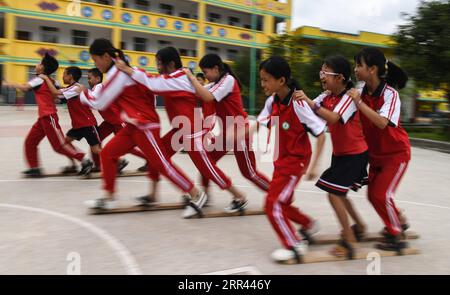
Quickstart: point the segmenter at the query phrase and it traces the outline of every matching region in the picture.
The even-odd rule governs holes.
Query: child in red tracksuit
[[[251,148],[250,143],[248,114],[244,111],[239,83],[232,72],[229,66],[223,62],[219,56],[215,54],[208,54],[201,59],[200,66],[206,77],[211,83],[203,87],[189,71],[185,71],[196,89],[198,94],[205,102],[203,109],[205,116],[216,116],[220,121],[222,128],[220,138],[213,138],[217,144],[213,144],[214,148],[210,153],[212,159],[217,162],[220,159],[230,150],[228,148],[233,149],[238,166],[243,176],[253,183],[262,190],[267,191],[269,187],[269,179],[256,169],[256,161],[254,152]],[[206,189],[209,184],[209,180],[203,176],[203,185]],[[239,204],[232,204],[230,211],[239,206]],[[216,114],[210,114],[214,111],[207,109],[212,107]]]
[[[103,149],[101,155],[101,161],[106,197],[86,202],[87,207],[94,208],[110,209],[116,207],[115,196],[116,164],[119,158],[137,145],[143,152],[152,171],[161,173],[183,191],[189,194],[194,202],[208,199],[205,193],[198,190],[179,168],[172,164],[162,143],[160,136],[160,127],[159,118],[155,108],[154,96],[147,96],[129,76],[118,70],[114,64],[114,60],[125,59],[123,52],[115,48],[109,40],[103,39],[96,39],[90,47],[90,54],[98,69],[107,75],[107,81],[98,96],[92,99],[86,90],[80,95],[83,103],[95,109],[106,110],[113,102],[119,107],[126,125],[113,137]],[[157,181],[155,174],[148,174],[153,181]]]
[[[148,75],[144,72],[128,67],[121,61],[116,64],[120,69],[124,71],[140,84],[147,87],[156,94],[163,96],[167,112],[173,128],[162,139],[169,155],[172,156],[182,148],[186,151],[197,168],[203,176],[214,181],[221,189],[229,191],[233,196],[232,205],[236,203],[243,205],[239,208],[235,208],[235,210],[243,210],[247,203],[245,197],[231,184],[231,180],[218,168],[216,164],[211,158],[204,146],[203,139],[205,132],[202,128],[202,120],[201,116],[195,116],[197,103],[196,91],[183,70],[180,56],[177,50],[171,46],[158,51],[156,55],[158,70],[161,76],[154,76]],[[183,218],[188,218],[197,214],[201,214],[198,209],[199,204],[190,201],[190,204],[183,213]],[[204,206],[204,201],[200,205]]]
[[[114,103],[110,107],[105,110],[99,112],[104,121],[97,128],[100,139],[102,141],[107,138],[111,134],[117,134],[123,127],[123,122],[120,117],[119,109]],[[103,87],[102,83],[103,81],[103,74],[96,68],[88,70],[88,82],[91,89],[89,93],[92,97],[96,97],[101,91]],[[145,159],[145,155],[135,146],[129,153],[132,154],[140,158]],[[94,167],[93,172],[100,172],[100,161],[99,157],[95,154],[93,154],[93,157],[96,167]],[[124,159],[120,159],[118,163],[118,172],[122,171],[129,163]]]
[[[80,84],[78,82],[82,75],[81,69],[77,67],[69,67],[65,69],[63,76],[63,81],[68,87],[58,90],[53,84],[49,77],[45,75],[40,75],[39,77],[45,80],[49,88],[53,95],[67,100],[67,106],[71,120],[72,128],[67,133],[65,141],[68,144],[75,140],[79,141],[84,138],[85,138],[91,148],[92,153],[99,155],[101,151],[101,142],[97,130],[97,122],[89,107],[81,104],[79,97],[81,90]],[[82,167],[78,175],[86,175],[90,174],[94,163],[89,159],[84,159],[82,162]],[[73,161],[72,166],[66,167],[62,173],[76,173],[78,170]]]
[[[266,101],[264,109],[258,117],[258,122],[269,126],[276,125],[279,140],[276,144],[276,157],[274,161],[274,170],[272,180],[270,184],[266,200],[265,209],[266,215],[284,247],[272,253],[272,257],[275,261],[284,262],[293,260],[300,261],[302,256],[306,253],[308,243],[298,236],[290,221],[301,224],[303,229],[310,235],[314,233],[314,221],[292,205],[294,190],[303,175],[307,170],[312,154],[308,131],[317,137],[317,154],[313,162],[317,162],[324,143],[325,122],[314,114],[310,107],[305,102],[293,100],[295,92],[300,89],[291,78],[291,71],[287,62],[281,57],[274,56],[261,63],[260,68],[261,85],[266,95],[271,95]]]
[[[55,152],[74,160],[83,161],[85,154],[77,149],[69,143],[65,143],[64,135],[60,126],[55,103],[55,99],[47,83],[41,77],[35,77],[26,84],[10,83],[3,84],[23,91],[33,90],[35,95],[36,103],[38,107],[38,119],[29,132],[25,140],[24,146],[25,150],[25,154],[29,169],[23,172],[25,176],[32,177],[43,177],[42,172],[39,167],[38,152],[38,145],[46,136]],[[43,74],[48,76],[52,74],[57,70],[59,65],[56,59],[48,54],[46,54],[40,63],[36,67],[36,74],[39,75]],[[50,79],[52,85],[57,85],[53,79]]]
[[[342,228],[341,238],[338,243],[330,252],[335,256],[353,259],[355,250],[355,243],[364,236],[365,225],[346,194],[350,189],[357,190],[367,183],[368,147],[363,134],[358,109],[346,92],[354,86],[351,80],[351,66],[349,61],[341,56],[330,56],[325,59],[320,72],[320,79],[325,91],[314,100],[309,99],[301,90],[296,94],[295,99],[300,99],[308,104],[316,114],[327,121],[333,147],[331,166],[320,177],[315,185],[328,193],[330,203]],[[350,226],[348,215],[355,221],[354,225]]]
[[[393,199],[396,190],[406,170],[411,157],[409,137],[406,132],[400,125],[400,113],[401,105],[399,95],[395,88],[400,89],[405,88],[408,78],[403,70],[388,60],[380,50],[373,48],[364,48],[355,57],[356,66],[355,73],[358,80],[366,82],[362,92],[357,89],[352,89],[347,93],[353,100],[360,111],[363,130],[369,149],[369,173],[368,198],[385,224],[385,241],[376,246],[382,250],[399,251],[407,246],[406,242],[402,241],[402,233],[409,227],[405,219],[396,206]]]

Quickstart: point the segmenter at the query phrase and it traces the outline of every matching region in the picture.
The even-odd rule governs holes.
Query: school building
[[[239,54],[249,54],[252,48],[262,50],[268,46],[269,36],[291,26],[291,0],[285,0],[106,0],[81,1],[77,0],[29,0],[25,1],[9,0],[0,1],[0,65],[1,76],[15,82],[26,82],[34,73],[34,66],[47,51],[59,60],[61,66],[56,75],[59,81],[66,66],[78,66],[84,70],[82,84],[86,78],[86,70],[94,66],[88,51],[89,44],[96,38],[109,38],[117,48],[122,48],[132,64],[156,73],[155,54],[158,49],[168,46],[173,46],[179,49],[184,65],[198,71],[199,58],[208,53],[218,53],[225,61],[234,61]],[[26,103],[33,102],[33,97],[27,94]]]

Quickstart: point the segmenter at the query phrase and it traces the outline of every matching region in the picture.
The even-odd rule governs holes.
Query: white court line
[[[12,179],[10,180],[0,180],[0,184],[2,182],[68,182],[91,181],[98,181],[102,179],[86,179],[88,180],[80,179],[50,179],[52,180],[46,179]],[[416,202],[400,200],[395,198],[395,202],[408,204],[420,206],[437,208],[450,210],[450,207],[446,206],[443,206],[432,204]],[[293,192],[299,192],[317,194],[321,194],[326,195],[327,192],[307,190],[297,189]],[[142,183],[147,183],[147,180],[137,180],[121,179],[117,180],[121,182]],[[246,188],[255,188],[255,186],[245,185],[234,185],[235,187]],[[361,199],[365,199],[367,197],[353,194],[349,194],[349,196]],[[160,181],[160,183],[167,184],[172,184],[171,182],[165,181]],[[196,185],[200,185],[199,183],[195,183]]]
[[[52,216],[66,220],[86,229],[107,243],[113,250],[120,260],[128,275],[142,275],[142,272],[136,261],[132,255],[126,247],[117,239],[108,233],[104,230],[92,224],[71,216],[61,213],[44,209],[10,204],[6,204],[0,203],[0,207],[12,209],[16,209],[46,214]]]
[[[236,268],[213,272],[200,274],[203,275],[231,275],[241,273],[252,275],[262,275],[262,272],[257,269],[256,267],[252,266],[244,266],[246,267],[242,267]]]

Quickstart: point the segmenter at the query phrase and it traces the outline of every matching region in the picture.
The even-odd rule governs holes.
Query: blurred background
[[[347,11],[336,11],[330,3],[343,1],[318,1],[321,8],[311,11],[307,4],[309,0],[145,0],[94,0],[88,1],[46,0],[0,0],[0,80],[26,83],[34,74],[34,67],[46,52],[54,56],[60,61],[60,67],[55,76],[60,81],[65,67],[74,65],[83,69],[83,77],[80,82],[87,85],[87,69],[94,67],[88,52],[89,45],[96,38],[107,38],[112,40],[116,47],[123,49],[131,64],[156,73],[154,57],[157,50],[167,46],[174,46],[180,51],[184,65],[197,73],[199,59],[207,53],[216,53],[233,66],[243,85],[244,105],[251,115],[259,111],[265,99],[259,88],[258,67],[260,61],[271,54],[283,55],[290,61],[295,77],[311,97],[321,92],[318,73],[324,57],[331,54],[341,54],[353,61],[353,57],[363,46],[373,46],[381,49],[390,60],[397,63],[406,70],[411,79],[406,89],[401,92],[402,106],[402,123],[412,137],[450,142],[449,113],[450,7],[449,1],[391,1],[391,5],[401,7],[401,2],[417,2],[413,11],[406,15],[396,11],[395,17],[399,20],[392,34],[378,33],[376,27],[369,32],[364,30],[363,22],[381,20],[385,10],[380,6],[361,18],[361,28],[353,27],[352,33],[338,32],[340,23],[359,23],[345,14],[353,9],[361,15],[360,6],[341,7]],[[24,93],[1,87],[0,104],[21,106],[35,104],[33,92]],[[337,25],[324,28],[317,27],[315,23],[301,20],[314,19],[315,12],[318,18],[338,17]],[[368,0],[366,4],[369,9],[372,2]],[[298,11],[309,12],[303,16]],[[353,1],[345,1],[348,6]],[[157,104],[162,107],[162,99]]]

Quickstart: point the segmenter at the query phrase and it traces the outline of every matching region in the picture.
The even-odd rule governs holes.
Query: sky
[[[410,14],[414,14],[421,0],[292,0],[293,4],[292,18],[292,29],[302,26],[312,26],[327,30],[356,34],[360,31],[365,31],[386,34],[393,34],[396,30],[397,26],[405,22],[401,15],[404,12]]]

